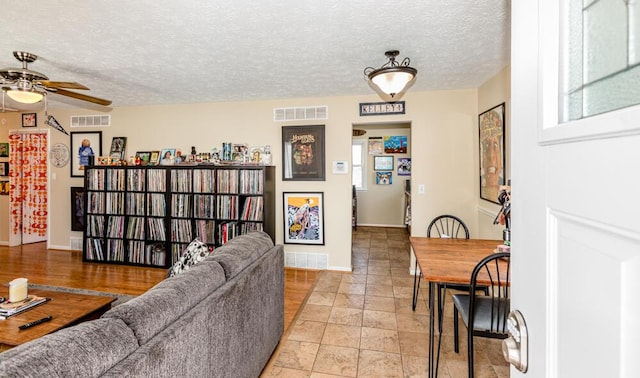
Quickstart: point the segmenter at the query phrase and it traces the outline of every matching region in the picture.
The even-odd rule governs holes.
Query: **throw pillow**
[[[178,260],[169,270],[168,277],[172,277],[187,270],[192,266],[203,260],[212,253],[207,244],[202,242],[197,238],[191,242],[183,252],[182,256]]]

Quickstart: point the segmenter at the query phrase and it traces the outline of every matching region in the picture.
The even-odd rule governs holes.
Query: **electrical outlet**
[[[424,194],[425,192],[425,186],[424,184],[420,184],[418,187],[418,193],[420,194]]]

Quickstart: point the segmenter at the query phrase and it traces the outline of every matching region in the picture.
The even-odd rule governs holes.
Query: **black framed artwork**
[[[282,126],[283,181],[325,181],[325,125],[312,125],[310,126]]]
[[[479,147],[480,197],[485,200],[499,204],[498,199],[498,194],[500,190],[500,186],[505,184],[505,102],[479,114]]]
[[[389,171],[394,169],[394,157],[392,156],[386,156],[382,155],[384,156],[374,156],[374,170],[378,171],[379,170]]]
[[[36,127],[37,125],[37,113],[23,113],[22,116],[22,127]]]
[[[84,167],[89,165],[95,163],[95,157],[102,155],[102,131],[92,131],[88,132],[71,132],[71,177],[84,177]]]
[[[84,191],[84,187],[70,187],[71,199],[71,231],[83,231],[85,224],[85,214]]]

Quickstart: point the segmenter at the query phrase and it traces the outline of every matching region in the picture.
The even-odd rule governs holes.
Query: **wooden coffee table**
[[[0,321],[0,353],[13,347],[27,342],[66,327],[90,320],[98,318],[111,308],[111,303],[117,299],[109,296],[100,296],[54,291],[30,289],[28,294],[51,298],[51,300],[19,314]],[[48,316],[52,315],[52,320],[24,330],[18,330],[20,325]]]

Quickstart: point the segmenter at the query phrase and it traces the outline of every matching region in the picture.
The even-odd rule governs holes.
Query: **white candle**
[[[9,302],[16,302],[21,301],[27,298],[28,292],[28,280],[25,278],[17,278],[9,283]]]

